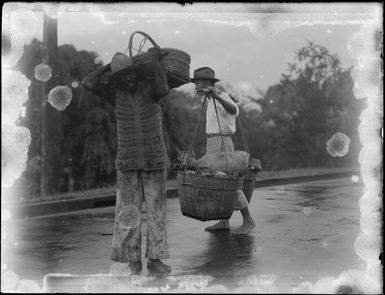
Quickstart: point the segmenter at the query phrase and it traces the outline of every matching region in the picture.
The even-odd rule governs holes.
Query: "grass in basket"
[[[195,155],[194,152],[191,152],[180,150],[177,147],[177,152],[176,165],[174,165],[180,169],[185,169],[189,167],[189,163],[190,164],[192,159],[195,159]]]

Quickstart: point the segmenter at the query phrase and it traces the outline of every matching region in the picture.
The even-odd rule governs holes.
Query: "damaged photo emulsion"
[[[381,192],[382,158],[381,146],[382,138],[382,23],[381,6],[376,4],[242,4],[232,3],[220,4],[196,3],[185,5],[166,3],[119,4],[75,3],[9,3],[3,5],[2,26],[2,244],[1,292],[54,292],[51,283],[61,286],[81,284],[82,292],[134,292],[281,293],[363,293],[374,294],[382,292],[382,235],[382,196]],[[237,98],[242,122],[252,122],[256,126],[243,126],[250,143],[257,135],[265,135],[258,139],[273,148],[256,152],[259,159],[264,152],[269,156],[261,168],[273,171],[279,170],[279,165],[274,166],[274,157],[279,158],[274,152],[289,135],[276,135],[274,130],[290,130],[294,133],[292,143],[318,141],[323,160],[340,164],[357,150],[357,141],[343,126],[349,126],[349,120],[360,119],[357,129],[360,149],[357,153],[360,171],[351,173],[343,186],[362,188],[358,206],[357,235],[348,251],[354,252],[361,268],[350,268],[322,277],[308,274],[309,266],[304,267],[301,274],[274,268],[275,258],[263,257],[275,252],[259,244],[261,218],[255,215],[256,225],[254,231],[240,237],[208,233],[200,222],[181,215],[179,204],[173,208],[172,216],[183,221],[183,227],[167,232],[172,272],[164,277],[132,273],[127,264],[114,262],[103,256],[105,268],[91,261],[97,247],[111,248],[112,233],[105,232],[102,244],[97,236],[108,220],[127,231],[140,228],[143,212],[130,204],[125,204],[112,220],[112,211],[93,220],[86,235],[95,249],[89,249],[81,256],[90,257],[90,261],[81,262],[95,267],[91,273],[77,272],[76,265],[67,265],[60,252],[69,250],[44,236],[54,249],[48,249],[51,271],[45,272],[44,265],[35,269],[39,280],[19,274],[10,263],[19,263],[14,250],[23,246],[28,256],[35,254],[27,249],[35,242],[34,233],[16,232],[20,225],[29,221],[45,228],[44,218],[18,218],[16,210],[33,190],[23,188],[23,195],[16,195],[15,184],[24,174],[39,175],[41,167],[41,155],[31,155],[41,131],[30,118],[42,108],[51,108],[50,112],[57,112],[56,124],[67,124],[66,112],[98,104],[91,115],[84,113],[78,117],[79,123],[87,117],[93,129],[112,128],[111,109],[106,113],[102,110],[105,106],[97,96],[86,94],[81,81],[88,73],[111,62],[115,52],[128,53],[129,35],[135,31],[145,31],[163,48],[174,47],[187,52],[191,58],[189,71],[192,78],[195,70],[206,66],[215,69],[216,88]],[[280,213],[263,216],[271,228],[270,237],[289,234],[281,229],[284,223],[295,225],[320,217],[326,209],[317,205],[322,193],[307,185],[279,184],[271,188],[257,188],[268,195],[263,203],[256,195],[248,206],[266,205],[266,212],[274,212],[279,201]],[[172,109],[170,122],[178,122],[178,126],[170,127],[168,138],[180,137],[189,120],[197,122],[203,101],[196,93],[194,83],[185,80],[184,85],[171,90],[168,96],[177,102],[178,94],[191,98]],[[75,149],[85,149],[78,162],[67,166],[59,173],[71,175],[70,167],[82,165],[92,156],[95,141],[105,157],[111,158],[107,147],[98,140],[102,137],[89,132]],[[57,66],[51,67],[43,34],[44,16],[57,21]],[[313,253],[315,246],[332,256],[337,238],[328,232],[311,240],[302,239],[300,233],[294,243]],[[281,264],[291,268],[292,259],[301,259],[301,255],[290,257],[295,248],[276,246]],[[286,147],[293,157],[287,159],[285,170],[298,169],[303,151]],[[314,130],[314,134],[307,133],[306,124],[320,119],[319,114],[330,116],[330,125]],[[363,104],[357,118],[351,118],[345,109],[350,100]],[[87,170],[82,190],[93,188],[96,170]],[[254,255],[249,271],[238,275],[237,267],[245,267],[241,256]],[[175,245],[186,248],[183,255],[197,255],[197,259],[173,258],[173,251],[183,251]],[[87,132],[80,127],[75,130],[60,130],[64,142],[77,132]],[[335,181],[331,184],[320,184],[321,189],[343,191],[340,184]],[[201,265],[204,254],[230,261],[214,261]],[[198,240],[213,246],[194,245],[195,225],[200,229]],[[66,180],[66,192],[74,190],[79,180]],[[348,98],[339,105],[333,101],[334,92]],[[334,229],[328,220],[320,220],[320,229]],[[146,51],[143,39],[135,48],[138,55]],[[142,244],[155,242],[146,240],[151,233],[142,230]],[[231,229],[241,216],[236,210],[230,223]],[[74,222],[71,231],[76,232],[79,220],[72,216],[68,223]],[[304,80],[318,90],[312,92],[301,84]],[[101,169],[106,175],[113,169],[104,162]],[[22,244],[15,236],[28,235],[27,244]],[[54,224],[58,233],[68,229],[62,224]],[[192,137],[183,137],[191,143],[195,125],[189,131]],[[30,100],[44,93],[38,104]],[[188,110],[178,119],[175,111]],[[226,264],[235,269],[226,275]],[[158,242],[163,239],[157,232],[153,235]],[[292,210],[292,215],[285,216],[282,210]],[[305,107],[320,110],[310,114]],[[264,113],[262,120],[252,116]],[[325,103],[331,106],[331,112],[324,108]],[[63,153],[57,152],[57,157],[68,157]],[[152,155],[159,153],[155,144]],[[227,252],[238,248],[240,253]],[[245,145],[252,150],[257,145]],[[144,185],[142,191],[152,191]],[[148,49],[154,45],[147,40]],[[184,260],[192,265],[181,265]],[[174,204],[171,198],[166,206]],[[195,246],[204,252],[194,251]],[[345,118],[338,122],[333,118]],[[301,95],[309,100],[304,102]]]

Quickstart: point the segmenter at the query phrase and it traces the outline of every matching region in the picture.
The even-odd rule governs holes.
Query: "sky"
[[[224,83],[231,83],[235,88],[255,96],[258,89],[264,91],[279,82],[282,73],[286,72],[288,62],[292,61],[295,51],[306,45],[308,40],[326,47],[331,53],[339,56],[343,66],[348,67],[355,65],[355,60],[350,57],[348,50],[348,43],[354,33],[360,31],[362,24],[357,8],[354,14],[347,14],[348,8],[334,10],[341,14],[331,13],[334,6],[321,6],[330,10],[318,16],[314,11],[317,7],[313,8],[311,13],[298,11],[290,13],[277,13],[271,18],[269,13],[251,13],[242,11],[242,6],[230,6],[222,3],[220,7],[226,13],[211,13],[219,6],[212,4],[206,12],[196,4],[192,5],[197,11],[186,13],[180,8],[171,13],[148,10],[145,5],[101,7],[92,11],[82,11],[62,12],[58,18],[58,45],[71,44],[77,49],[97,52],[104,63],[109,63],[115,52],[126,50],[131,33],[138,30],[146,32],[156,41],[159,46],[180,49],[191,55],[190,73],[192,77],[194,68],[209,66],[215,70],[217,78]],[[42,13],[36,13],[37,24],[35,32],[25,37],[25,43],[35,38],[42,39],[42,28],[43,22]],[[230,11],[232,7],[239,9],[241,13]],[[313,18],[323,20],[314,23]],[[308,9],[310,5],[300,7]]]

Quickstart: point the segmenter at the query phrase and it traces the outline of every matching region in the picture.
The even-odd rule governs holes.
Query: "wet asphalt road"
[[[364,269],[365,264],[354,252],[354,242],[360,231],[360,219],[359,200],[363,193],[363,183],[353,183],[349,177],[335,180],[323,181],[255,189],[249,208],[257,226],[250,234],[243,236],[233,236],[228,232],[211,233],[203,231],[205,227],[214,224],[215,221],[202,222],[181,215],[178,199],[168,199],[168,238],[171,258],[166,261],[172,268],[171,276],[190,275],[206,275],[214,277],[213,283],[233,288],[248,276],[277,275],[276,283],[286,286],[295,286],[304,281],[314,282],[326,276],[337,276],[345,269]],[[108,207],[52,216],[9,221],[6,242],[8,253],[3,262],[21,278],[35,280],[41,286],[44,275],[51,273],[64,273],[84,275],[93,274],[106,274],[118,267],[109,260],[114,216],[114,207]],[[234,229],[241,225],[242,220],[240,212],[234,212],[229,225]],[[142,235],[146,236],[145,214],[142,214]],[[142,257],[145,252],[145,239],[142,238]],[[143,276],[149,276],[144,261]]]

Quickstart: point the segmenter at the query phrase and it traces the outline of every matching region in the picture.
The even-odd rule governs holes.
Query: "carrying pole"
[[[218,123],[218,125],[221,137],[222,145],[222,147],[224,151],[225,159],[227,167],[229,168],[227,156],[226,148],[225,148],[223,136],[221,127],[219,118],[216,104],[215,100],[213,97],[213,101],[215,109],[217,119]]]
[[[193,146],[195,142],[196,138],[200,123],[202,119],[204,110],[204,106],[207,100],[207,95],[206,95],[203,101],[201,108],[200,116],[199,118],[194,132],[193,139],[190,145],[189,151],[193,153]]]

